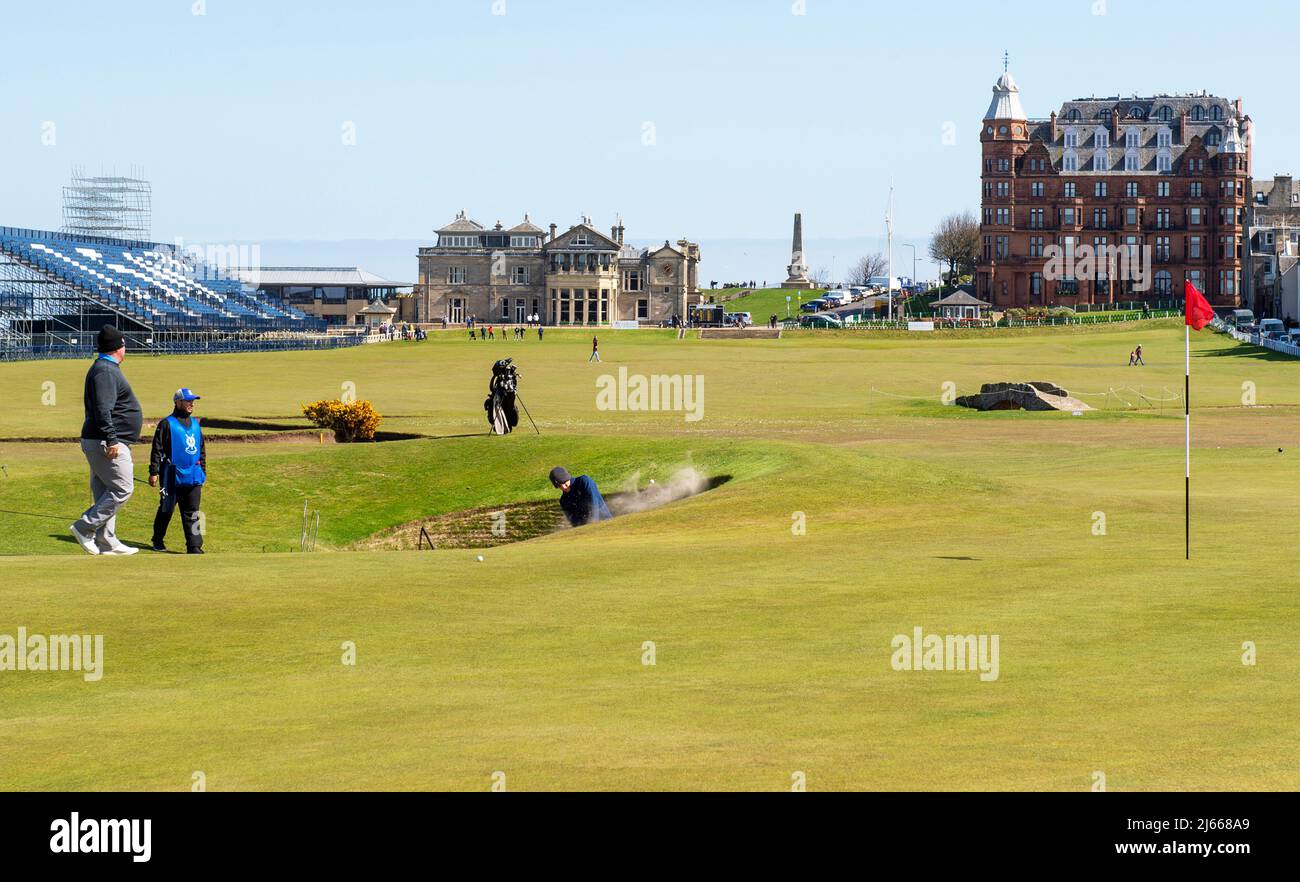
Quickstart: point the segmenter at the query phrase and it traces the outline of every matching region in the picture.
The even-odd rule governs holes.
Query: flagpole
[[[1185,405],[1185,560],[1190,560],[1190,325],[1185,323],[1185,391],[1184,395]]]

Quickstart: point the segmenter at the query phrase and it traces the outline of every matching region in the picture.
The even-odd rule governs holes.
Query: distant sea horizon
[[[311,266],[358,267],[404,285],[416,283],[418,248],[432,244],[433,236],[426,239],[383,239],[306,240],[276,239],[232,242],[264,267]],[[778,287],[785,278],[790,256],[789,239],[700,239],[701,254],[700,287],[709,288],[711,283],[723,284],[755,282],[760,287]],[[813,274],[823,269],[832,282],[843,281],[849,267],[863,255],[886,251],[884,237],[831,238],[805,240],[805,261]],[[916,250],[916,276],[923,280],[938,279],[938,266],[927,257],[928,238],[900,237],[894,240],[894,276],[913,277],[912,245]],[[664,239],[629,239],[629,243],[641,247],[661,246]]]

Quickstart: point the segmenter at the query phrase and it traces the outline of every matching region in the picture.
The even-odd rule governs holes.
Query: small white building
[[[397,310],[376,299],[364,308],[358,311],[357,316],[365,325],[370,332],[376,332],[381,325],[392,321]]]
[[[984,311],[993,305],[975,297],[966,290],[959,289],[953,293],[933,302],[932,306],[943,319],[982,319]]]

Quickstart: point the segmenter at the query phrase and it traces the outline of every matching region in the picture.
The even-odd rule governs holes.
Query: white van
[[[1267,318],[1260,321],[1258,327],[1258,332],[1262,338],[1279,338],[1283,336],[1287,333],[1285,325],[1281,320],[1274,318]]]

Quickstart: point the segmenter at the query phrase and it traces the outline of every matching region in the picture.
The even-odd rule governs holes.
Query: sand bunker
[[[421,519],[379,532],[351,546],[352,550],[413,550],[422,545],[426,550],[430,540],[436,548],[486,548],[525,541],[569,528],[555,498],[509,503],[466,510]],[[653,483],[642,479],[639,472],[629,477],[617,490],[605,494],[606,501],[615,517],[621,517],[646,511],[711,490],[730,480],[730,476],[708,477],[691,468],[678,470],[666,481]],[[422,527],[426,538],[421,538]]]

